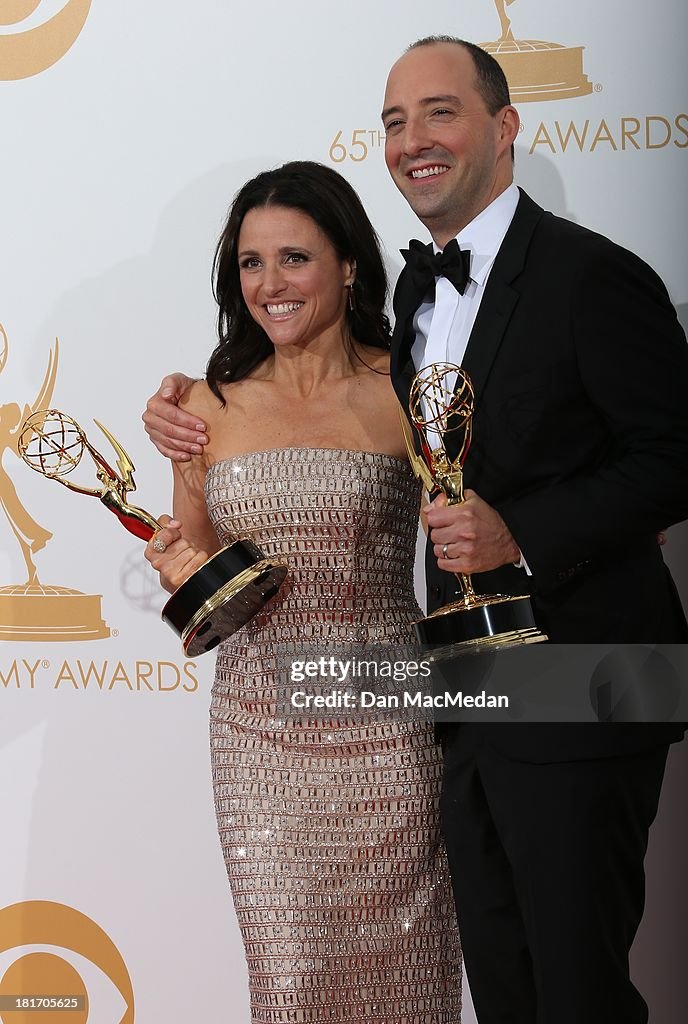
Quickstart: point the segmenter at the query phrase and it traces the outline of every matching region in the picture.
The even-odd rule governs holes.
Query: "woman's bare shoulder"
[[[219,398],[213,393],[205,380],[196,380],[180,399],[179,404],[185,411],[199,416],[204,422],[210,418],[214,418],[221,412],[223,407]]]
[[[364,365],[369,369],[377,373],[389,374],[390,370],[390,351],[371,346],[359,345],[359,357]]]

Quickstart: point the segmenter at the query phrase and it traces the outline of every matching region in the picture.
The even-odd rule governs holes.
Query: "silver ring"
[[[447,559],[448,555],[447,554],[448,546],[445,542],[442,547],[442,557],[443,559]]]
[[[154,540],[152,546],[154,551],[158,553],[164,553],[167,546],[161,537],[157,536]]]

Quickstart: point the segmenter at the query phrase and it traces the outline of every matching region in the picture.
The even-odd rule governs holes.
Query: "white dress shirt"
[[[422,303],[414,317],[413,326],[416,335],[411,354],[416,370],[432,363],[451,363],[461,365],[491,269],[502,242],[514,216],[519,197],[518,187],[513,183],[503,192],[456,236],[460,249],[470,249],[470,278],[462,296],[445,277],[436,278],[435,300]],[[435,253],[442,251],[433,243]]]
[[[435,278],[435,300],[423,302],[415,314],[413,322],[415,337],[411,353],[416,370],[433,363],[449,363],[461,366],[483,296],[488,278],[501,244],[514,216],[519,198],[518,187],[512,183],[456,236],[460,248],[470,250],[470,278],[462,296],[450,281],[443,277]],[[521,561],[517,564],[530,572],[521,554]],[[442,251],[433,243],[435,253]],[[451,387],[454,382],[449,379],[446,384]],[[429,439],[432,446],[433,440],[431,435]]]

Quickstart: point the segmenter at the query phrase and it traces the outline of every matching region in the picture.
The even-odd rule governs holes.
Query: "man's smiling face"
[[[518,116],[513,107],[504,107],[494,115],[490,114],[477,84],[477,75],[470,52],[460,45],[442,42],[418,47],[405,53],[392,68],[387,83],[382,117],[386,133],[385,160],[393,180],[416,214],[430,231],[438,245],[443,246],[509,185],[512,179],[510,147],[518,127]]]

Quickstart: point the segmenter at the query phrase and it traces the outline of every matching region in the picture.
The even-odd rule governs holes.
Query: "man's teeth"
[[[292,302],[288,303],[282,303],[274,305],[268,304],[267,309],[269,315],[281,315],[297,311],[303,304],[302,302]]]
[[[418,170],[413,170],[411,173],[411,177],[415,179],[441,174],[445,172],[449,169],[447,165],[435,165],[437,166],[425,168]]]

